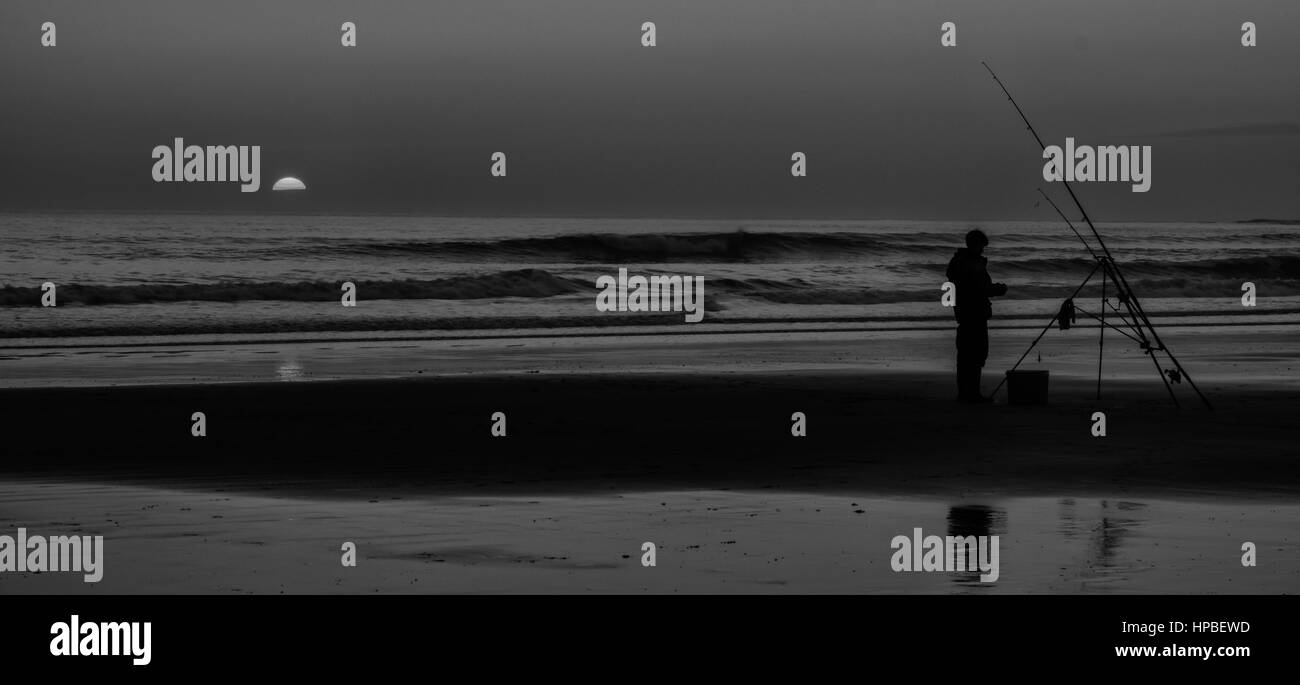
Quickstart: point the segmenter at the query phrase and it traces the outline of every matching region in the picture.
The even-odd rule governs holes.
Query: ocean
[[[539,330],[594,331],[646,326],[668,332],[690,326],[727,329],[797,330],[815,327],[878,329],[952,327],[951,312],[939,305],[945,266],[967,230],[979,227],[991,237],[989,273],[1010,286],[1007,297],[995,301],[995,325],[1031,328],[1044,325],[1095,262],[1062,222],[789,221],[154,214],[0,213],[0,337],[24,346],[83,339],[150,340],[173,336],[234,340],[303,335],[365,339],[378,335],[500,334]],[[1124,223],[1098,226],[1133,288],[1156,321],[1189,325],[1300,324],[1300,227],[1283,223]],[[704,276],[707,317],[701,325],[684,323],[680,314],[607,313],[595,309],[596,279],[622,267],[633,273]],[[42,282],[56,283],[58,307],[40,307]],[[341,284],[356,283],[358,307],[341,307]],[[1242,283],[1256,284],[1257,307],[1242,306]],[[1097,287],[1078,300],[1083,309],[1096,312]]]

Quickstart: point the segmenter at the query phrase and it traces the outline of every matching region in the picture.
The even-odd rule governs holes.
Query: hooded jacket
[[[958,249],[950,261],[946,271],[946,278],[956,286],[956,302],[954,312],[958,322],[984,322],[992,317],[990,297],[1004,295],[1006,291],[1006,285],[993,283],[987,271],[987,258],[973,253],[967,248]]]

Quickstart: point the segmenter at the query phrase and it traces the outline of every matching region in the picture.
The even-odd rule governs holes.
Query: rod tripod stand
[[[1137,343],[1144,354],[1149,357],[1175,405],[1181,406],[1172,386],[1185,380],[1208,410],[1214,408],[1162,340],[1099,233],[1068,182],[1062,182],[1088,227],[1099,249],[1095,249],[1049,196],[1040,189],[1040,193],[1056,211],[1082,243],[1096,263],[1085,279],[1075,290],[1021,356],[1011,370],[1015,371],[1055,323],[1065,330],[1075,321],[1077,312],[1099,321],[1097,395],[1100,400],[1105,334],[1108,327]],[[1099,308],[1096,314],[1078,308],[1073,302],[1099,271],[1101,275],[1101,292]],[[1035,138],[1042,150],[1047,148],[1009,92],[988,65],[984,64]],[[1107,296],[1108,282],[1115,292],[1115,305]],[[991,394],[995,395],[1006,380],[1005,374]],[[1107,308],[1112,312],[1112,320],[1107,322]]]
[[[1056,210],[1080,239],[1096,262],[1088,274],[1024,352],[1010,371],[1016,370],[1055,324],[1064,330],[1069,328],[1079,313],[1099,322],[1096,398],[1100,400],[1106,329],[1113,330],[1137,344],[1150,359],[1175,405],[1181,406],[1172,385],[1186,381],[1206,407],[1212,409],[1211,403],[1195,384],[1174,355],[1163,343],[1111,255],[1096,252],[1050,198],[1040,189],[1040,193]],[[1080,294],[1099,273],[1101,290],[1099,307],[1096,313],[1085,310],[1074,303]],[[990,395],[995,395],[1006,380],[1005,375]],[[1108,296],[1108,288],[1114,291],[1115,303]]]

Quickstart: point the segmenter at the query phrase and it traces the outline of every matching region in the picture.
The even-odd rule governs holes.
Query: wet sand
[[[799,493],[713,491],[546,497],[390,497],[379,500],[303,498],[119,486],[11,483],[0,486],[6,528],[24,522],[31,530],[107,536],[103,581],[88,585],[75,573],[11,574],[0,575],[0,592],[126,594],[175,593],[770,593],[1293,593],[1300,589],[1300,553],[1293,536],[1300,505],[1077,498],[989,498],[980,503]],[[998,581],[981,583],[976,572],[892,572],[890,540],[916,526],[928,534],[987,534],[1001,538]],[[1260,564],[1250,569],[1240,564],[1242,540],[1257,544]],[[357,566],[341,566],[341,545],[350,540],[358,546]],[[656,544],[656,566],[642,566],[643,542]],[[960,524],[962,518],[986,521],[984,532]]]
[[[311,340],[266,336],[259,342],[242,342],[223,336],[194,337],[174,336],[146,339],[4,340],[0,342],[0,388],[71,387],[395,379],[512,374],[668,373],[720,375],[774,372],[872,374],[880,372],[952,373],[954,363],[953,328],[946,320],[939,328],[923,330],[854,330],[852,323],[813,331],[723,332],[718,326],[639,327],[638,334],[605,330],[567,335],[551,330],[529,332],[376,332],[370,340],[329,339],[305,333]],[[1161,334],[1198,382],[1212,391],[1284,385],[1300,390],[1300,338],[1294,325],[1235,326],[1161,326]],[[1095,379],[1097,372],[1097,333],[1079,326],[1069,332],[1051,331],[1024,364],[1025,368],[1049,369],[1055,378]],[[1159,383],[1149,360],[1132,344],[1111,333],[1107,339],[1103,372],[1106,379]],[[1013,330],[995,329],[990,333],[990,354],[985,378],[990,385],[1015,363],[1041,329],[1036,327]]]
[[[922,495],[1235,495],[1285,500],[1298,494],[1296,392],[1283,388],[1216,393],[1217,411],[1171,405],[1158,382],[1112,382],[1102,402],[1092,401],[1089,381],[1058,380],[1048,407],[972,406],[955,403],[947,375],[920,373],[753,373],[749,374],[516,375],[397,380],[20,390],[0,390],[0,414],[7,418],[5,474],[168,486],[232,485],[322,493],[362,486],[445,494],[742,488]],[[1107,436],[1093,437],[1091,416],[1097,409],[1107,413]],[[191,436],[192,412],[206,414],[207,437]],[[492,414],[505,413],[507,437],[492,437]],[[806,415],[807,437],[792,436],[792,413]]]
[[[754,350],[732,345],[733,355],[773,360],[766,372],[745,361],[711,374],[664,361],[688,350],[662,352],[659,372],[648,365],[615,373],[579,353],[535,372],[442,374],[422,379],[0,389],[6,436],[0,487],[0,535],[22,526],[40,534],[105,534],[108,556],[105,582],[90,586],[64,574],[0,575],[0,592],[1029,592],[1188,592],[1275,593],[1300,591],[1293,534],[1300,480],[1295,413],[1300,397],[1285,374],[1268,383],[1223,371],[1228,362],[1258,369],[1295,363],[1287,354],[1261,361],[1229,349],[1215,366],[1193,351],[1218,410],[1171,406],[1160,383],[1121,358],[1097,402],[1086,357],[1055,357],[1051,405],[1039,407],[955,404],[949,374],[890,361],[899,368],[834,362],[855,350],[801,343]],[[888,540],[919,526],[939,536],[972,511],[987,534],[1005,535],[1002,578],[990,587],[937,573],[892,573]],[[349,570],[339,564],[341,542],[356,541],[362,561]],[[659,566],[640,567],[640,543],[659,544]],[[1249,540],[1259,547],[1259,566],[1241,567],[1241,544]],[[1108,436],[1091,436],[1091,414],[1107,412]],[[207,414],[207,437],[189,434],[194,411]],[[791,413],[807,415],[808,436],[791,436]],[[492,413],[507,414],[507,437],[491,436]]]

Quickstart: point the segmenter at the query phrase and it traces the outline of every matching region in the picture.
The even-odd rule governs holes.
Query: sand
[[[640,340],[596,349],[517,347],[530,365],[504,373],[448,368],[456,354],[426,356],[427,373],[400,379],[314,381],[124,386],[93,379],[85,387],[0,390],[6,437],[0,485],[0,532],[105,534],[108,557],[104,582],[92,586],[66,574],[0,575],[0,592],[326,593],[421,592],[1294,592],[1300,589],[1293,536],[1300,471],[1295,465],[1297,392],[1284,371],[1294,357],[1187,338],[1186,361],[1216,403],[1216,411],[1170,405],[1159,382],[1140,373],[1141,358],[1115,361],[1101,401],[1094,401],[1087,354],[1046,353],[1055,372],[1050,406],[968,406],[955,403],[948,373],[920,363],[942,340],[903,340],[893,350],[790,338],[683,345]],[[918,527],[942,535],[974,510],[984,531],[1004,538],[1002,577],[992,586],[949,574],[891,572],[889,539]],[[415,360],[422,351],[376,344],[377,358]],[[357,542],[359,566],[340,566],[340,544]],[[1108,435],[1092,437],[1090,416],[1099,409],[1108,415]],[[1241,543],[1257,544],[1259,566],[1242,567]],[[644,541],[658,544],[658,566],[639,564]],[[193,411],[207,414],[207,437],[189,434]],[[808,437],[791,436],[791,413],[807,415]],[[507,437],[491,436],[492,413],[507,414]],[[309,362],[297,378],[316,378]],[[705,372],[714,357],[732,360]]]
[[[1300,505],[1044,498],[991,498],[974,505],[948,500],[743,491],[650,492],[586,496],[309,498],[124,486],[11,483],[0,487],[7,526],[17,513],[32,529],[106,535],[104,578],[99,584],[85,584],[77,573],[0,576],[1,592],[125,594],[180,593],[585,593],[1286,593],[1300,586],[1300,557],[1292,536]],[[943,536],[961,506],[990,511],[990,534],[1001,536],[1000,578],[986,584],[970,573],[894,573],[890,568],[891,538],[918,528]],[[1239,545],[1244,538],[1258,544],[1262,561],[1256,568],[1241,567]],[[349,540],[358,544],[357,566],[341,566],[341,545]],[[641,566],[643,542],[656,544],[656,566]],[[59,520],[40,518],[57,501]]]

